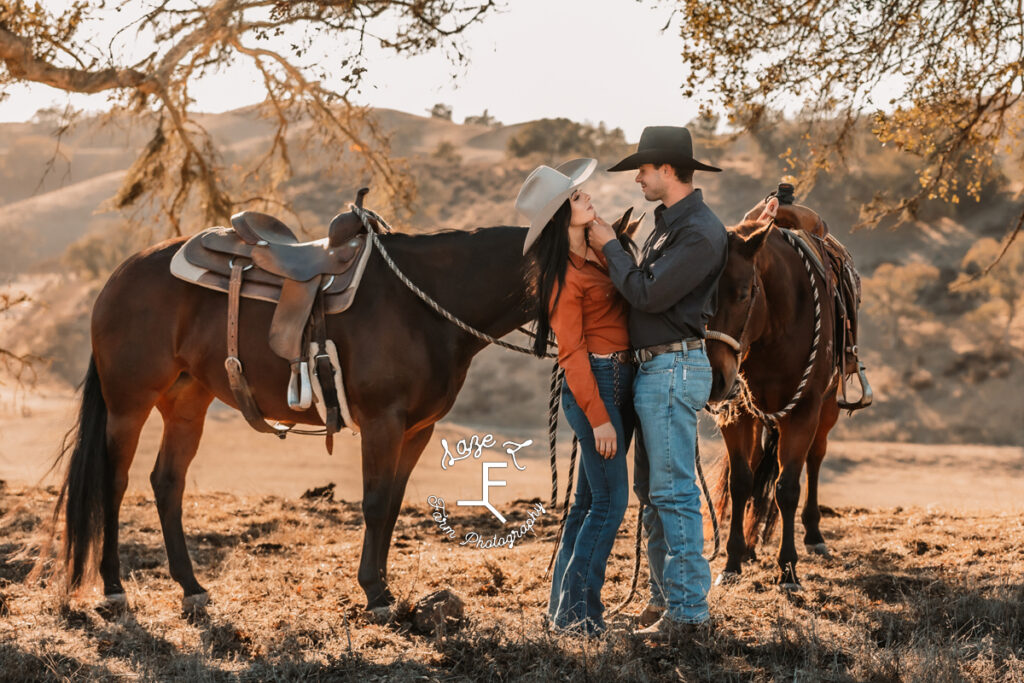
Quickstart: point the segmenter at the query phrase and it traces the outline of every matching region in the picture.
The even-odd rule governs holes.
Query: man
[[[717,284],[727,256],[727,234],[723,225],[703,201],[701,190],[693,187],[693,171],[721,171],[694,159],[690,132],[684,127],[645,127],[636,152],[608,171],[637,170],[636,180],[648,201],[662,201],[655,211],[655,228],[646,242],[639,264],[624,250],[607,223],[598,219],[592,226],[590,241],[594,248],[603,250],[613,283],[632,307],[629,318],[630,341],[639,366],[634,385],[634,400],[639,424],[633,486],[645,506],[644,527],[647,535],[652,597],[644,616],[657,621],[638,633],[653,640],[668,640],[692,631],[709,620],[707,596],[711,581],[710,568],[703,554],[703,523],[695,471],[697,415],[710,396],[712,377],[704,343],[706,324],[716,307]]]

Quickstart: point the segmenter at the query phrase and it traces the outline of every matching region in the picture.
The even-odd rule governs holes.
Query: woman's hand
[[[609,421],[593,429],[597,452],[606,459],[611,459],[616,455],[617,445],[617,434],[613,424]]]

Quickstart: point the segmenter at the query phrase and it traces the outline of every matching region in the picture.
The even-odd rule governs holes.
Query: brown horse
[[[186,471],[197,451],[208,406],[215,397],[237,408],[225,369],[227,296],[178,280],[168,266],[182,239],[163,242],[126,260],[111,276],[97,298],[92,315],[92,356],[86,377],[76,435],[62,456],[71,453],[57,512],[65,515],[64,556],[70,587],[77,587],[97,556],[105,594],[111,604],[125,601],[118,556],[118,516],[141,429],[154,406],[163,416],[163,436],[151,478],[172,576],[183,588],[186,607],[203,605],[208,597],[193,571],[182,527],[182,502]],[[415,296],[389,271],[379,253],[372,253],[355,300],[346,312],[327,317],[327,332],[338,348],[351,413],[361,432],[363,491],[362,508],[366,526],[358,577],[370,609],[385,608],[394,601],[387,582],[387,556],[407,481],[437,422],[453,406],[472,359],[487,344],[446,321]],[[469,232],[449,231],[423,235],[379,235],[380,242],[407,276],[462,321],[497,338],[529,321],[535,306],[532,259],[521,255],[526,228],[492,227]],[[240,305],[240,352],[256,401],[268,419],[322,426],[315,408],[298,413],[288,408],[282,388],[287,385],[290,365],[272,352],[267,341],[274,304],[247,299]]]
[[[799,502],[801,473],[806,462],[808,484],[802,519],[805,529],[804,543],[809,552],[828,553],[819,525],[818,475],[826,450],[828,435],[839,415],[837,357],[832,333],[835,316],[821,275],[805,263],[799,252],[768,219],[772,211],[764,201],[752,210],[741,224],[730,229],[727,265],[720,280],[717,312],[709,322],[708,354],[713,368],[712,403],[736,397],[741,366],[754,408],[768,415],[791,405],[805,376],[804,390],[788,411],[766,425],[742,406],[720,427],[728,452],[717,508],[723,513],[731,495],[731,527],[727,546],[728,560],[718,583],[738,578],[743,560],[753,558],[759,530],[764,527],[764,539],[770,535],[776,512],[769,499],[774,489],[774,501],[783,523],[778,557],[780,586],[799,587],[795,541],[795,513]],[[806,207],[780,206],[777,222],[795,227],[815,226]],[[815,340],[815,288],[820,299],[820,336],[812,364],[809,360]],[[732,337],[738,349],[717,337]]]

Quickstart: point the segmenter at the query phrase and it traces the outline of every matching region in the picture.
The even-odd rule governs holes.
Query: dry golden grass
[[[711,590],[714,633],[679,646],[648,645],[629,636],[624,618],[601,640],[552,635],[542,627],[548,583],[543,577],[555,530],[555,514],[542,516],[537,535],[512,549],[482,551],[458,547],[442,539],[424,509],[405,508],[396,528],[390,570],[400,603],[393,623],[376,625],[365,616],[356,574],[363,527],[358,504],[213,494],[186,497],[186,528],[197,573],[214,598],[205,618],[187,620],[180,613],[180,590],[168,575],[155,507],[147,497],[131,494],[123,506],[121,555],[131,608],[126,614],[104,616],[92,607],[99,595],[82,595],[63,606],[53,590],[24,583],[31,561],[18,558],[18,550],[39,532],[54,497],[49,491],[0,490],[0,511],[7,513],[0,536],[0,680],[100,679],[275,680],[649,680],[1024,680],[1024,583],[1024,526],[1015,514],[958,515],[920,510],[841,508],[823,520],[834,557],[801,560],[803,591],[783,594],[774,587],[773,551],[767,548],[733,588]],[[411,605],[420,597],[447,586],[467,603],[463,628],[439,635],[417,634],[411,626]],[[613,555],[604,594],[606,605],[625,597],[632,568],[631,509]],[[524,517],[531,503],[520,500],[514,515]],[[483,516],[471,524],[486,526]]]

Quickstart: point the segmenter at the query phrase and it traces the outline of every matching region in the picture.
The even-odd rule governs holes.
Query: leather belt
[[[693,337],[684,340],[663,344],[639,348],[633,351],[633,355],[638,363],[646,362],[656,356],[664,353],[693,350],[704,347],[705,340]]]
[[[614,359],[620,363],[627,364],[632,363],[632,354],[627,350],[618,351],[605,354],[588,353],[591,358],[604,359]]]

